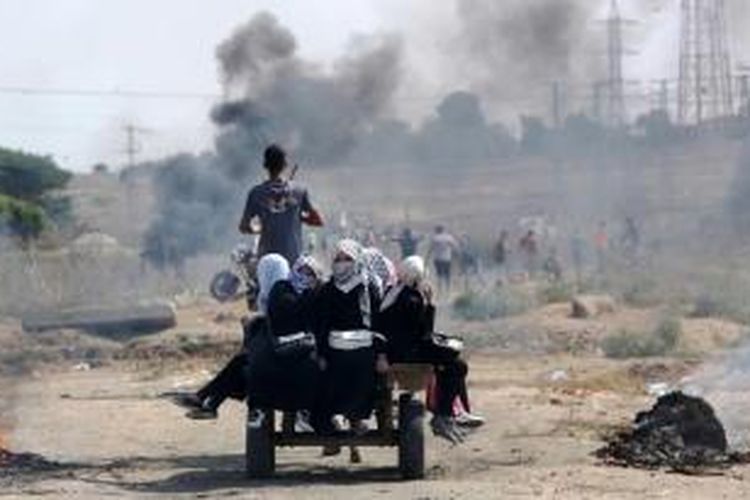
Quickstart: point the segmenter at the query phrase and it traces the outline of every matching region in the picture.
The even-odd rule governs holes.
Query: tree
[[[0,195],[0,235],[7,233],[7,234],[19,237],[24,240],[37,237],[45,227],[45,213],[40,207],[8,196]]]
[[[70,202],[67,198],[49,195],[50,191],[64,187],[71,178],[71,174],[59,168],[50,157],[35,155],[3,148],[0,148],[0,234],[9,234],[25,240],[38,236],[50,219],[59,223],[71,218]]]
[[[0,148],[0,193],[27,201],[36,201],[48,191],[64,187],[71,178],[71,174],[59,168],[50,157],[35,155],[3,148]]]

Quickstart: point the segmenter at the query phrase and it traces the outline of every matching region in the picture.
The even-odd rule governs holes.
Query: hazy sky
[[[223,0],[0,0],[0,68],[0,145],[51,154],[68,169],[87,170],[98,159],[117,165],[124,163],[125,135],[123,127],[130,123],[148,129],[138,137],[143,150],[142,157],[152,158],[180,150],[200,150],[210,146],[213,130],[207,118],[212,98],[144,98],[26,95],[8,92],[9,88],[113,91],[118,89],[151,92],[179,92],[210,95],[219,94],[213,49],[238,25],[260,10],[269,10],[296,34],[302,57],[326,61],[340,54],[351,34],[378,31],[402,31],[407,49],[407,69],[398,110],[411,118],[431,108],[441,93],[462,83],[451,75],[441,45],[451,36],[452,0]],[[631,78],[659,78],[670,74],[678,25],[676,15],[677,0],[622,0],[626,14],[649,16],[646,22],[634,28],[639,39],[638,54],[627,61],[626,68]],[[603,4],[601,16],[606,13],[607,0],[590,0]]]

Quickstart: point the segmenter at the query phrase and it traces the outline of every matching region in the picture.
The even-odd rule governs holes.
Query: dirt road
[[[589,454],[600,445],[600,433],[631,418],[634,411],[648,404],[649,398],[632,390],[612,390],[608,385],[623,387],[621,374],[639,371],[606,360],[557,357],[514,359],[498,356],[473,358],[472,389],[477,408],[489,418],[488,426],[474,433],[464,445],[455,448],[433,438],[428,439],[428,479],[417,482],[400,482],[395,468],[395,450],[366,449],[364,464],[349,466],[346,456],[322,459],[316,450],[282,450],[277,480],[251,483],[243,477],[243,413],[241,404],[226,403],[218,422],[195,422],[183,418],[179,409],[155,397],[162,391],[196,384],[209,375],[207,371],[166,367],[138,368],[123,364],[87,371],[70,371],[40,375],[17,386],[14,416],[15,427],[9,440],[13,450],[35,452],[60,464],[47,470],[0,477],[0,496],[102,498],[108,496],[131,498],[165,497],[318,498],[355,500],[361,498],[609,498],[616,499],[671,498],[746,498],[750,493],[748,471],[740,468],[715,476],[701,477],[600,467]],[[563,369],[569,380],[553,382],[549,374]]]

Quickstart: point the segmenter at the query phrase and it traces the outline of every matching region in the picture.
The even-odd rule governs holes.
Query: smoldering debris
[[[650,410],[638,413],[630,430],[618,434],[610,439],[606,445],[595,452],[595,456],[608,465],[649,469],[667,468],[675,471],[687,473],[699,473],[714,468],[728,467],[735,464],[748,463],[750,456],[730,451],[724,427],[715,414],[710,404],[701,398],[686,395],[681,392],[673,392],[659,398]]]
[[[0,480],[5,479],[12,479],[35,473],[39,473],[55,471],[65,468],[62,464],[49,460],[39,455],[31,453],[15,453],[0,446]]]

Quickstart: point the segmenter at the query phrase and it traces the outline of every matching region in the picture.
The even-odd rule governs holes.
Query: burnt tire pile
[[[42,456],[30,453],[13,453],[6,449],[0,448],[0,479],[26,473],[47,472],[62,469],[63,465],[49,461]]]
[[[747,463],[747,456],[729,451],[724,427],[716,416],[712,407],[703,399],[686,395],[680,392],[673,392],[660,398],[650,411],[638,413],[631,430],[617,434],[609,440],[607,445],[595,453],[605,464],[648,469],[666,468],[687,473],[700,473],[702,470],[725,467],[740,463]]]

